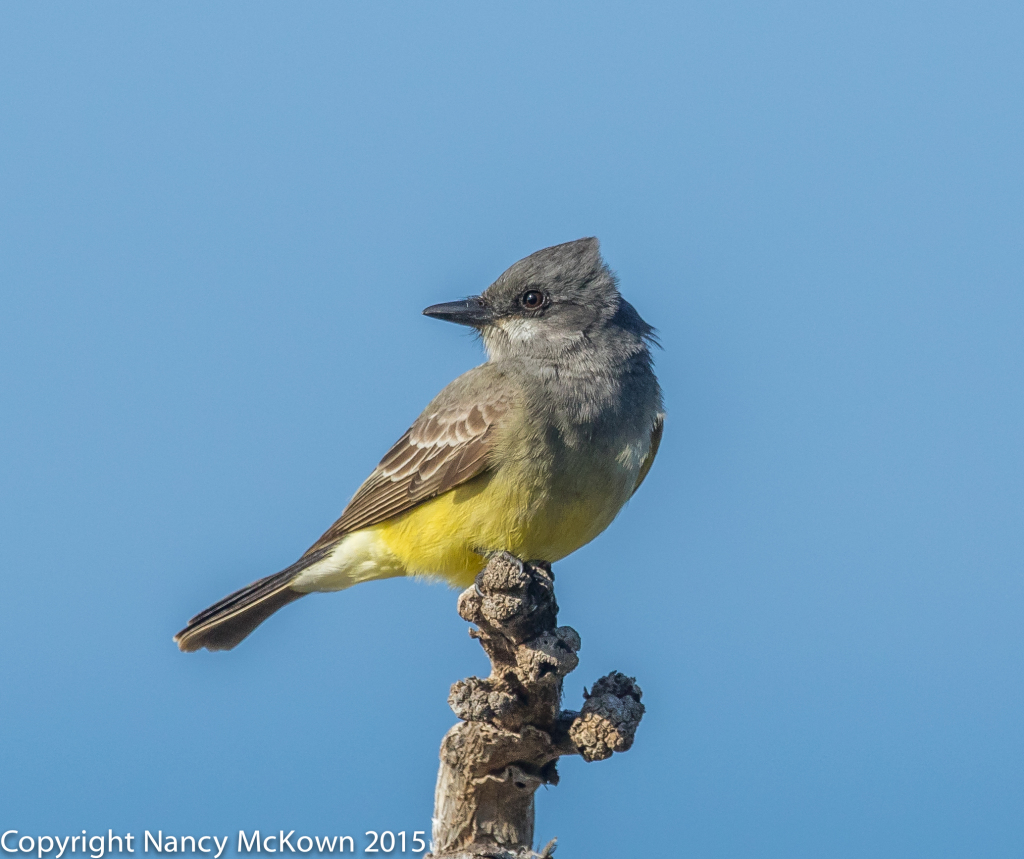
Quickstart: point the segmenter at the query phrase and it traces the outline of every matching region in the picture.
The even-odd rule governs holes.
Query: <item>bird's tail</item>
[[[184,628],[173,637],[181,651],[192,652],[204,647],[211,651],[232,649],[261,623],[280,608],[301,597],[304,593],[291,589],[291,585],[303,570],[323,557],[327,553],[322,549],[305,556],[287,569],[259,580],[229,595],[193,617]]]

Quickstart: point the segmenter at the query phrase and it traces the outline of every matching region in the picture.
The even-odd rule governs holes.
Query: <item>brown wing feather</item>
[[[385,521],[480,474],[487,468],[494,427],[509,410],[509,401],[499,396],[484,402],[428,408],[388,452],[374,471],[359,489],[337,522],[308,550],[309,554],[335,542],[347,533]]]

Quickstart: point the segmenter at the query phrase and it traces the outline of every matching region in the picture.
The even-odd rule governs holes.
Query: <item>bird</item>
[[[660,446],[664,425],[663,396],[652,365],[655,331],[619,293],[618,280],[603,259],[597,238],[588,237],[542,249],[513,264],[479,295],[427,307],[424,315],[476,329],[488,358],[446,386],[390,449],[348,503],[338,520],[292,565],[236,591],[192,618],[173,638],[182,652],[231,649],[278,609],[310,593],[341,590],[365,581],[404,576],[440,579],[455,587],[468,587],[493,554],[503,552],[521,560],[551,564],[577,550],[604,531],[646,478]]]

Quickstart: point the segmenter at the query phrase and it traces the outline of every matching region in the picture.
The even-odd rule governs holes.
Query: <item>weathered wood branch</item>
[[[479,640],[491,663],[491,675],[484,679],[473,677],[454,683],[448,702],[461,721],[448,732],[441,745],[441,763],[435,795],[432,853],[425,859],[525,859],[551,856],[554,841],[540,853],[533,852],[535,790],[542,784],[558,784],[557,758],[575,753],[592,762],[629,749],[644,711],[640,689],[633,679],[614,671],[594,684],[579,712],[561,710],[562,679],[578,665],[579,635],[569,626],[558,627],[553,574],[545,565],[525,564],[505,553],[493,556],[475,584],[458,597],[458,614],[478,627],[470,633]]]

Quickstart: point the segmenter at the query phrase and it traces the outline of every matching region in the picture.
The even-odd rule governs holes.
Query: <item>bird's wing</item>
[[[662,439],[665,413],[659,413],[656,417],[651,433],[650,444],[648,452],[641,466],[638,478],[633,490],[633,495],[638,490],[648,474],[652,466],[660,445]]]
[[[338,520],[305,554],[311,553],[335,542],[347,533],[376,524],[406,511],[422,502],[454,488],[486,470],[495,426],[509,411],[510,399],[499,389],[461,401],[432,403],[389,451],[356,493]]]

